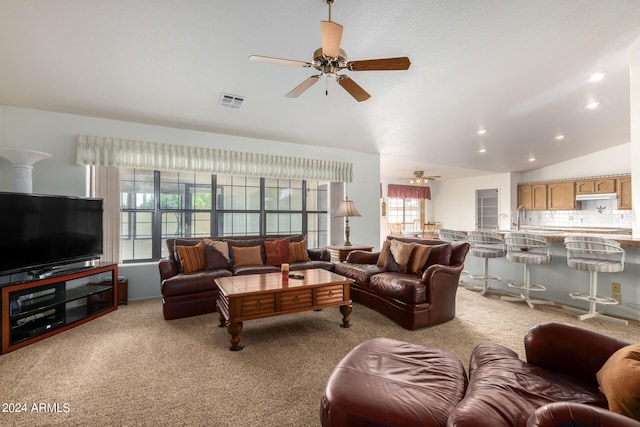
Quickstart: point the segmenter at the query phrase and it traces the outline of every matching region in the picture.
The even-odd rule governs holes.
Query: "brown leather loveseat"
[[[413,330],[443,323],[455,318],[455,302],[459,279],[469,247],[467,242],[445,242],[441,240],[406,238],[388,236],[380,252],[351,251],[344,263],[337,263],[333,269],[336,273],[355,280],[351,287],[352,300],[375,310],[386,316],[406,329]],[[397,263],[392,253],[392,241],[415,245],[405,268]],[[426,260],[418,260],[419,253],[424,254],[424,250],[428,251]]]
[[[238,275],[275,272],[280,271],[279,261],[289,261],[291,271],[315,268],[333,270],[330,254],[326,249],[306,249],[305,237],[301,234],[289,236],[240,236],[166,239],[166,243],[169,256],[158,263],[160,276],[164,319],[169,320],[215,312],[218,295],[218,289],[214,281],[216,278]],[[198,243],[204,246],[204,265],[194,271],[186,272],[177,250],[178,246],[195,247]],[[285,240],[297,247],[303,246],[292,260],[293,253],[286,252],[283,259],[270,262],[268,244],[276,245]],[[210,244],[222,244],[225,254],[212,248]],[[233,254],[242,254],[246,261],[241,263]],[[260,251],[253,251],[258,246]]]

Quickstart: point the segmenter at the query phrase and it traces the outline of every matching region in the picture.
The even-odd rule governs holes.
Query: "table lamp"
[[[360,217],[361,215],[357,210],[353,202],[347,198],[343,201],[342,201],[334,215],[334,217],[346,217],[345,235],[346,239],[344,243],[345,246],[351,246],[351,242],[349,241],[350,233],[349,221],[349,217]]]

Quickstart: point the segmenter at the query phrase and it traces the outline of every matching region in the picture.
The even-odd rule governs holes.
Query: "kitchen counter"
[[[579,235],[589,235],[618,241],[622,247],[629,247],[640,248],[640,238],[633,238],[630,229],[612,228],[596,228],[542,227],[523,226],[520,231],[538,234],[544,237],[551,243],[563,243],[566,236]],[[499,230],[499,233],[504,234],[518,230],[512,229],[507,230]]]

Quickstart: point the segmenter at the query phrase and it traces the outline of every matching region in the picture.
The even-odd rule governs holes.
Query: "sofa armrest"
[[[613,353],[630,343],[590,330],[576,326],[559,323],[551,322],[532,327],[525,335],[524,343],[527,362],[543,368],[573,376],[597,387],[596,374]]]
[[[346,262],[356,264],[375,264],[377,263],[380,252],[371,252],[359,250],[355,250],[348,253],[346,258]]]
[[[310,259],[316,261],[331,261],[331,256],[330,252],[326,249],[322,248],[317,248],[313,249],[308,249],[307,251]]]
[[[168,258],[160,260],[158,264],[161,282],[165,280],[178,274],[178,270],[177,265],[175,261]]]
[[[602,408],[583,404],[567,402],[554,402],[542,406],[535,411],[529,418],[527,422],[527,427],[545,427],[568,426],[593,427],[640,427],[640,422],[633,419],[610,411]]]

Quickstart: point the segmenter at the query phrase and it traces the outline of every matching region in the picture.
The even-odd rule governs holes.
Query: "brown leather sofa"
[[[389,271],[377,264],[380,252],[351,251],[344,263],[337,263],[334,269],[336,273],[355,280],[351,287],[351,297],[354,302],[362,304],[379,312],[410,331],[443,323],[455,318],[455,302],[459,279],[469,247],[468,242],[445,242],[441,240],[429,239],[403,238],[388,236],[387,240],[396,240],[406,243],[415,243],[432,246],[421,277],[415,274]]]
[[[279,267],[268,265],[249,265],[233,267],[207,269],[190,273],[182,272],[176,259],[175,250],[176,243],[182,245],[194,245],[201,241],[205,238],[180,238],[166,240],[167,247],[169,256],[159,261],[158,265],[160,274],[163,309],[163,315],[166,320],[176,319],[215,312],[219,292],[215,282],[216,278],[237,275],[274,272],[280,271]],[[290,271],[317,268],[321,268],[332,271],[334,265],[331,261],[330,253],[325,249],[307,249],[310,261],[290,263]],[[229,242],[236,246],[245,246],[264,245],[264,240],[278,240],[286,237],[292,242],[299,242],[305,239],[303,235],[291,236],[247,236],[207,237],[207,239]]]
[[[629,343],[577,326],[553,322],[534,326],[524,336],[526,361],[521,360],[514,351],[494,343],[484,343],[475,347],[470,358],[468,380],[465,372],[457,371],[451,357],[443,357],[446,351],[383,338],[372,339],[357,346],[340,361],[328,379],[320,404],[320,419],[323,427],[354,426],[389,426],[420,425],[458,427],[640,427],[639,420],[606,409],[617,403],[628,409],[636,401],[632,399],[614,403],[619,387],[610,401],[600,392],[597,374],[607,364],[621,360],[612,355]],[[626,365],[612,378],[615,383],[621,382],[618,376],[635,378],[637,366],[634,354],[632,364]]]
[[[627,425],[640,426],[640,422],[608,411],[607,398],[600,392],[596,374],[616,351],[629,343],[580,327],[558,323],[546,323],[531,328],[524,337],[526,361],[520,360],[514,351],[493,343],[480,344],[472,352],[469,364],[469,382],[464,398],[450,414],[447,426],[451,427],[549,426],[586,426]]]

